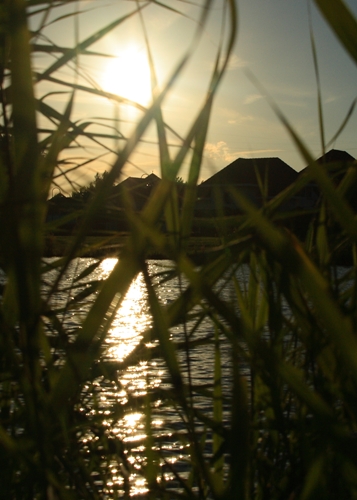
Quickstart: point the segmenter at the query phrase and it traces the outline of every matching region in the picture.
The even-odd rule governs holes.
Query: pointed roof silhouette
[[[345,151],[332,149],[326,153],[315,161],[321,164],[329,164],[334,163],[345,164],[351,162],[355,160],[355,158]]]
[[[115,190],[118,191],[124,187],[129,190],[146,187],[152,187],[156,185],[161,179],[153,173],[149,174],[144,177],[128,177],[124,180],[115,186]]]
[[[316,162],[324,166],[336,185],[341,181],[347,167],[352,164],[355,160],[355,158],[345,151],[332,149],[317,159],[316,158]],[[313,180],[309,185],[314,185],[316,184]],[[300,172],[303,173],[305,169]]]
[[[226,187],[234,185],[243,187],[249,185],[259,186],[259,177],[263,186],[267,185],[268,191],[268,196],[274,196],[280,192],[296,180],[298,173],[278,157],[272,157],[270,158],[239,158],[212,176],[200,185],[205,190],[209,187],[217,186]]]
[[[130,194],[134,201],[136,209],[139,210],[144,206],[148,199],[154,187],[160,182],[160,178],[153,173],[149,174],[144,177],[129,177],[113,187],[112,192],[112,198],[115,203],[122,204],[122,196],[125,192]]]

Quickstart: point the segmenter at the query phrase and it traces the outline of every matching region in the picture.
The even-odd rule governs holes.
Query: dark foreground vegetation
[[[171,84],[177,80],[191,52],[181,59],[167,86],[143,113],[131,138],[125,140],[103,181],[83,207],[78,223],[65,236],[65,247],[59,259],[44,259],[46,239],[60,229],[47,215],[47,206],[54,184],[71,173],[62,156],[73,145],[98,138],[94,132],[86,133],[87,124],[72,121],[71,116],[79,84],[62,80],[57,71],[74,61],[77,75],[81,74],[80,54],[88,55],[94,42],[114,28],[113,20],[108,20],[108,26],[72,49],[56,46],[40,36],[48,16],[71,0],[14,0],[1,3],[1,55],[2,152],[0,166],[0,261],[2,272],[0,315],[0,499],[83,499],[133,497],[125,465],[130,446],[110,430],[126,411],[140,408],[146,416],[145,431],[141,444],[145,455],[141,471],[146,480],[144,498],[285,499],[357,499],[357,356],[356,261],[357,223],[350,195],[355,190],[357,175],[356,163],[340,164],[337,184],[321,163],[315,161],[278,108],[271,104],[308,165],[305,174],[259,207],[236,188],[229,195],[241,212],[237,215],[215,213],[220,245],[197,267],[188,250],[195,221],[194,209],[201,162],[212,103],[236,37],[237,12],[234,1],[226,1],[226,42],[219,51],[206,95],[174,158],[169,152],[162,106]],[[115,185],[148,126],[155,123],[160,154],[161,179],[143,206],[134,207],[129,195],[124,201],[126,233],[121,242],[120,257],[108,277],[95,281],[90,275],[101,264],[99,259],[78,276],[70,270],[75,258],[83,252],[83,245]],[[144,277],[152,323],[135,349],[120,363],[105,360],[105,340],[128,289],[139,273]],[[163,386],[122,405],[114,403],[103,412],[95,392],[103,380],[120,391],[122,370],[153,358],[163,363],[168,376]],[[158,402],[183,420],[176,437],[188,451],[185,472],[166,462],[158,435],[153,432],[151,416]],[[340,0],[314,0],[350,56],[357,62],[357,23]],[[284,206],[311,183],[319,187],[319,202],[303,235],[295,235],[293,227],[286,227]],[[190,373],[191,359],[199,343],[214,353],[211,379],[197,387]],[[62,114],[47,104],[47,94],[40,98],[33,90],[40,81],[63,84],[68,100]],[[176,279],[183,285],[179,297],[166,305],[160,303],[158,283]],[[172,262],[165,272],[153,277],[148,271],[147,255],[162,254]],[[33,75],[30,57],[40,53],[56,53],[56,60]],[[189,176],[182,195],[176,181],[187,153],[191,153]],[[120,236],[116,231],[98,236],[88,244],[98,250]],[[204,28],[209,7],[208,1],[198,25],[193,47]],[[174,475],[177,488],[170,490],[163,472],[164,465]],[[197,339],[197,328],[205,320],[211,325],[205,338]],[[229,394],[222,390],[222,369],[229,369]],[[29,31],[26,21],[38,11],[38,27]],[[85,84],[80,91],[116,99]],[[54,126],[47,130],[37,125],[37,113]],[[222,349],[228,345],[229,363],[222,367]],[[205,414],[196,403],[204,398],[211,410]],[[133,3],[129,8],[141,19],[142,6]],[[227,301],[219,291],[229,286],[233,292]],[[349,267],[339,267],[341,251],[347,257]],[[112,465],[116,464],[120,481],[113,482]],[[171,333],[179,327],[183,333],[179,342]],[[63,278],[72,272],[71,285]],[[155,69],[152,64],[152,79],[155,84]],[[126,21],[118,17],[117,26]]]

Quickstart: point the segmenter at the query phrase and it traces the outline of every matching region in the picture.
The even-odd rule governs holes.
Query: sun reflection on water
[[[110,273],[114,268],[119,259],[116,258],[107,258],[102,261],[101,262],[98,268],[100,278],[104,279],[107,278]]]
[[[118,361],[122,361],[134,348],[138,343],[140,339],[140,335],[150,326],[150,317],[148,313],[143,277],[140,274],[131,285],[113,322],[107,342],[110,346],[108,350],[108,356]]]
[[[127,498],[137,495],[145,495],[148,491],[148,485],[145,478],[145,471],[148,466],[146,448],[148,444],[146,432],[148,403],[150,404],[150,424],[151,432],[150,441],[157,470],[157,482],[177,487],[176,477],[171,470],[173,466],[179,470],[182,477],[187,479],[189,474],[187,458],[189,454],[189,443],[185,441],[185,431],[180,417],[175,409],[168,405],[164,392],[172,389],[164,362],[157,353],[157,340],[145,340],[148,353],[153,352],[153,357],[138,358],[121,371],[120,365],[135,349],[140,342],[144,333],[153,325],[147,298],[147,292],[143,276],[139,274],[133,281],[122,301],[113,321],[104,345],[104,357],[106,362],[113,361],[114,367],[118,366],[115,381],[104,378],[95,381],[98,385],[97,401],[101,415],[105,418],[104,424],[108,438],[115,444],[115,455],[106,486],[110,498],[123,494]],[[156,261],[148,266],[160,303],[166,305],[174,300],[179,292],[179,285],[173,280],[169,282],[158,280],[164,265]],[[199,384],[205,385],[210,374],[208,370],[211,365],[207,360],[207,347],[203,346],[197,351],[192,352],[191,358],[195,364],[190,367]],[[117,263],[117,259],[105,259],[99,264],[97,278],[102,279],[107,278]],[[181,333],[180,327],[172,328],[172,334],[179,340]],[[207,336],[206,327],[201,324],[202,333],[196,331],[197,335]],[[185,360],[181,355],[180,361],[184,366]],[[212,411],[210,406],[207,411]]]
[[[103,461],[93,469],[94,484],[101,488],[107,499],[145,495],[148,491],[148,486],[144,477],[147,469],[147,445],[151,445],[157,474],[156,482],[171,490],[178,488],[177,477],[171,471],[173,464],[183,479],[187,479],[190,473],[189,461],[190,449],[182,416],[171,403],[172,386],[164,360],[160,355],[157,338],[145,339],[145,358],[136,356],[131,365],[122,367],[121,362],[133,352],[152,323],[143,276],[138,274],[124,297],[103,344],[103,359],[98,361],[98,372],[94,371],[94,380],[88,382],[83,389],[83,406],[78,410],[93,420],[95,426],[82,434],[81,441],[89,459],[93,450]],[[192,379],[197,389],[195,396],[195,408],[210,415],[212,411],[212,401],[206,388],[213,378],[214,359],[213,344],[199,341],[189,353]],[[78,259],[65,277],[64,293],[58,297],[57,308],[68,302],[68,291],[77,277],[85,276],[79,282],[84,288],[92,282],[107,279],[119,260],[115,258],[107,258],[99,263],[94,259]],[[149,261],[148,269],[160,303],[165,306],[176,299],[182,291],[179,280],[170,277],[171,262]],[[79,314],[70,310],[65,312],[63,318],[67,328],[77,331],[81,317],[87,313],[95,299],[94,294],[88,298]],[[204,340],[215,331],[208,317],[207,320],[197,323],[187,323],[186,327],[194,332],[193,340]],[[231,391],[229,374],[231,358],[230,344],[222,344],[222,359],[224,390]],[[174,341],[183,343],[183,330],[178,324],[169,331]],[[177,357],[184,375],[187,365],[186,352],[177,350]],[[94,270],[90,276],[83,274],[87,267],[92,265]],[[150,441],[147,440],[146,429],[149,422],[151,432]],[[230,300],[230,290],[224,291],[226,300]],[[196,427],[198,432],[204,433],[204,428]]]
[[[125,451],[119,469],[112,467],[111,485],[107,483],[107,487],[122,487],[124,475],[129,483],[130,496],[144,494],[148,491],[145,478],[140,474],[144,463],[144,443],[146,438],[145,427],[145,414],[139,409],[134,412],[132,407],[128,408],[128,413],[125,413],[125,407],[131,397],[142,397],[146,395],[149,387],[157,387],[161,382],[159,375],[163,373],[155,368],[155,377],[152,373],[152,367],[148,361],[139,360],[136,364],[127,368],[124,372],[119,374],[120,387],[117,387],[114,394],[109,387],[107,392],[102,394],[102,402],[110,404],[110,400],[119,402],[124,410],[123,417],[107,424],[111,434],[122,441]],[[124,298],[111,326],[106,342],[105,356],[110,360],[117,362],[123,361],[135,348],[140,341],[142,334],[151,326],[151,318],[149,312],[145,283],[142,275],[138,275],[131,285]],[[117,259],[109,258],[102,261],[99,267],[100,278],[104,279],[110,274],[117,262]],[[153,424],[156,429],[162,425],[162,421],[156,420]]]
[[[140,336],[150,325],[151,320],[148,309],[146,297],[146,291],[143,276],[139,274],[131,285],[125,296],[121,305],[112,324],[107,341],[108,348],[106,353],[108,357],[116,361],[123,361],[128,354],[133,350],[140,340]],[[100,278],[105,279],[113,269],[117,262],[117,258],[107,258],[102,261],[99,267]]]

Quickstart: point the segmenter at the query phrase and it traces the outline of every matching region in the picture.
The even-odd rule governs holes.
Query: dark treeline
[[[321,193],[318,184],[312,181],[306,182],[283,202],[271,210],[272,201],[285,191],[291,191],[307,173],[307,169],[298,173],[278,158],[269,158],[247,159],[239,158],[196,187],[196,199],[191,233],[192,237],[214,237],[226,240],[229,235],[234,236],[239,226],[243,211],[237,198],[237,192],[240,193],[259,209],[271,211],[277,223],[293,233],[301,240],[306,239],[309,228],[319,223],[318,216],[321,206]],[[160,182],[159,177],[152,173],[141,177],[129,177],[112,187],[104,205],[92,220],[89,234],[95,236],[118,232],[124,235],[131,229],[128,214],[132,211],[138,213],[143,209]],[[68,197],[58,193],[48,201],[47,220],[51,229],[51,235],[70,235],[79,224],[85,208],[99,189],[108,173],[96,174],[94,181],[74,192]],[[315,161],[322,164],[337,189],[346,169],[355,169],[355,159],[345,151],[332,150]],[[182,205],[187,185],[181,178],[177,178],[175,185],[179,207]],[[350,188],[346,196],[353,210],[357,211],[356,188]],[[161,230],[166,231],[164,214],[161,221]],[[340,261],[348,260],[341,249]]]

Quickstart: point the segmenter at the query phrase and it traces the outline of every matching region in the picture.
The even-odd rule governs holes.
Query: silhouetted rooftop
[[[297,179],[298,173],[278,157],[271,158],[239,158],[212,176],[200,185],[204,190],[209,187],[214,186],[225,186],[234,185],[238,186],[251,185],[257,185],[259,178],[263,186],[267,186],[269,197],[279,193]]]
[[[322,163],[326,164],[333,163],[345,164],[351,162],[355,160],[355,158],[345,151],[332,149],[333,150],[328,151],[327,153],[316,160],[317,162],[321,164]]]

